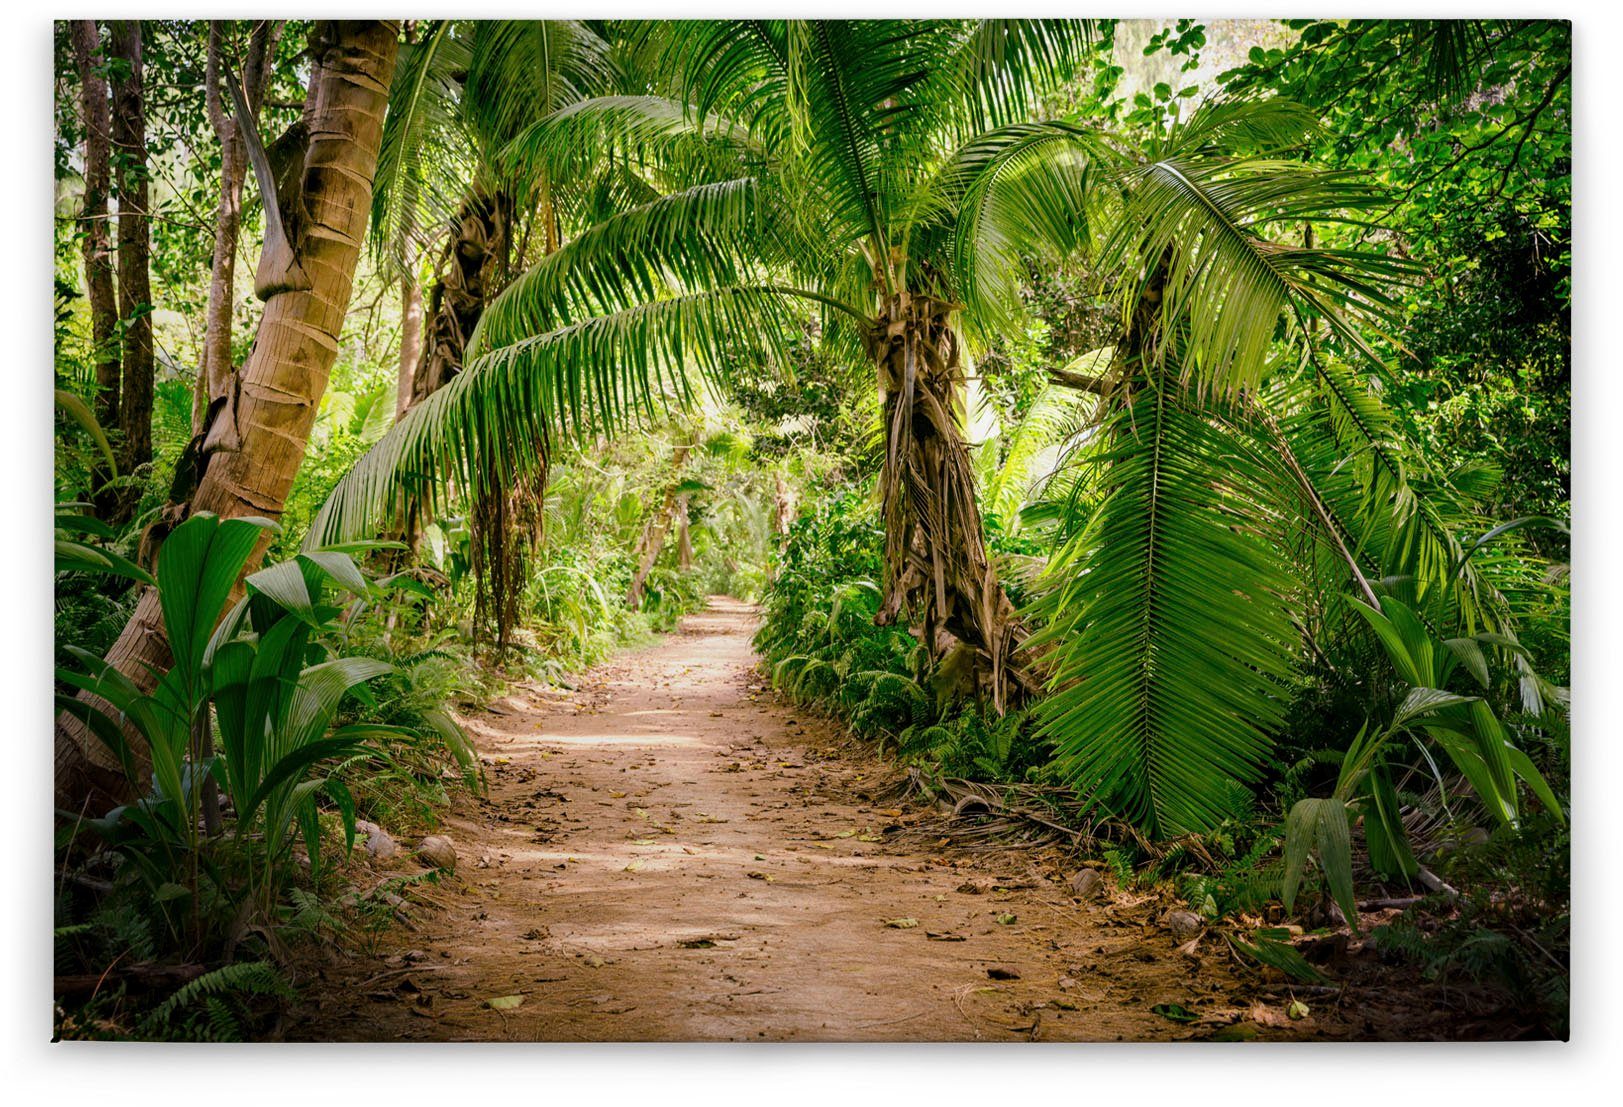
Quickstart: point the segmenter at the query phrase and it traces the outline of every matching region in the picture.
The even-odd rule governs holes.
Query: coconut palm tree
[[[747,22],[647,23],[630,28],[630,53],[651,72],[650,93],[590,99],[540,118],[506,151],[510,164],[551,179],[578,178],[607,161],[659,165],[662,179],[682,186],[604,220],[531,269],[490,306],[470,344],[468,380],[411,415],[340,486],[319,523],[325,536],[366,530],[424,474],[450,475],[470,490],[492,476],[505,481],[540,458],[551,434],[614,424],[691,393],[693,371],[723,377],[729,359],[768,351],[787,318],[810,309],[821,313],[828,341],[873,364],[886,400],[887,451],[881,481],[888,528],[888,595],[882,618],[910,617],[933,650],[963,642],[981,659],[983,680],[1000,705],[1010,685],[1014,619],[984,545],[969,460],[956,416],[964,366],[957,295],[965,266],[999,264],[993,243],[955,251],[955,219],[966,189],[1022,132],[1007,128],[1080,63],[1087,38],[1083,24],[1051,21]],[[492,467],[481,459],[515,443],[521,454]],[[1071,207],[1061,214],[1061,237],[1075,237]],[[1074,127],[1064,132],[1079,146],[1092,138]],[[998,280],[970,277],[975,291]]]
[[[1356,220],[1378,200],[1356,177],[1305,166],[1299,154],[1316,124],[1307,111],[1279,100],[1211,103],[1139,145],[1072,118],[1033,120],[1041,95],[1075,71],[1086,45],[1085,25],[1051,21],[705,22],[636,25],[629,53],[653,67],[645,93],[587,99],[537,119],[502,155],[525,172],[567,177],[613,161],[658,166],[669,191],[598,222],[514,281],[483,313],[460,377],[412,411],[341,483],[312,529],[312,542],[363,535],[405,497],[501,485],[543,460],[554,436],[602,431],[686,401],[702,379],[721,388],[737,358],[769,356],[790,319],[815,311],[832,348],[871,364],[884,401],[879,486],[886,532],[885,621],[906,618],[933,655],[968,650],[978,683],[996,704],[1048,684],[1043,720],[1069,779],[1096,802],[1160,835],[1208,827],[1223,816],[1234,786],[1253,777],[1280,722],[1286,684],[1301,652],[1302,574],[1273,548],[1279,528],[1311,529],[1313,559],[1331,558],[1367,600],[1389,579],[1407,579],[1467,623],[1505,630],[1505,609],[1407,479],[1371,394],[1347,363],[1375,370],[1393,303],[1383,290],[1409,268],[1383,251],[1313,246],[1312,229]],[[1053,375],[1094,397],[1094,427],[1069,469],[1084,469],[1091,495],[1066,497],[1039,617],[1047,629],[1017,658],[1023,630],[987,553],[960,405],[969,356],[1020,317],[1016,262],[1097,249],[1121,308],[1122,330],[1103,373]]]
[[[190,505],[191,512],[211,512],[224,518],[280,515],[296,474],[338,346],[338,337],[351,295],[384,120],[386,96],[395,66],[399,25],[389,21],[341,21],[318,24],[311,34],[312,70],[306,104],[309,140],[300,152],[299,203],[304,231],[289,243],[291,263],[306,276],[301,287],[280,287],[267,298],[253,350],[244,367],[222,433],[206,443],[206,469]],[[129,783],[109,751],[74,718],[60,717],[55,740],[56,793],[59,806],[76,811],[89,799],[128,800]],[[106,658],[111,665],[146,689],[170,660],[160,597],[150,588]],[[268,536],[248,562],[250,570],[264,553]]]

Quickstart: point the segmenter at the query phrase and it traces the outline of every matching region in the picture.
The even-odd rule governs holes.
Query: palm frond
[[[659,197],[615,215],[586,230],[515,280],[488,305],[468,343],[469,357],[553,330],[574,319],[622,310],[678,287],[693,291],[737,284],[759,275],[755,247],[762,237],[759,184],[753,179],[743,178],[693,186],[680,192]]]
[[[696,375],[716,378],[738,359],[772,357],[796,298],[793,292],[764,287],[736,286],[681,295],[598,316],[483,352],[446,385],[410,410],[337,484],[310,526],[311,546],[372,536],[410,500],[419,499],[440,514],[448,495],[500,488],[543,465],[556,439],[610,430],[691,401]]]
[[[932,72],[932,82],[938,85],[941,102],[956,113],[960,135],[975,134],[1032,118],[1043,96],[1072,79],[1081,68],[1098,33],[1096,20],[1052,19],[989,19],[968,21]]]
[[[1194,395],[1170,373],[1161,373],[1118,410],[1104,427],[1104,499],[1087,528],[1061,551],[1048,570],[1055,590],[1043,601],[1055,619],[1037,640],[1054,643],[1053,695],[1039,707],[1044,733],[1055,745],[1058,767],[1089,801],[1160,836],[1209,829],[1229,811],[1232,784],[1256,779],[1284,710],[1283,684],[1295,664],[1296,636],[1288,615],[1286,567],[1257,524],[1272,476],[1247,443],[1205,418]]]
[[[1199,152],[1214,136],[1263,123],[1264,139],[1272,132],[1275,108],[1245,110],[1224,114],[1170,144],[1170,153],[1129,174],[1125,216],[1105,253],[1128,277],[1120,287],[1125,304],[1136,302],[1146,276],[1159,270],[1166,276],[1160,312],[1163,332],[1188,331],[1180,341],[1180,365],[1205,386],[1228,390],[1256,387],[1282,314],[1289,305],[1296,316],[1323,318],[1336,336],[1375,358],[1354,320],[1376,326],[1391,317],[1396,303],[1385,289],[1414,275],[1413,264],[1375,251],[1320,249],[1283,240],[1306,223],[1348,222],[1380,201],[1368,183],[1353,173],[1307,169],[1299,163],[1272,157],[1234,157]]]
[[[1020,276],[1028,259],[1059,260],[1089,245],[1094,216],[1104,204],[1100,178],[1107,182],[1114,155],[1094,133],[1075,125],[1058,121],[1012,125],[980,135],[955,153],[929,188],[926,202],[951,223],[947,262],[956,295],[965,304],[969,329],[983,339],[1017,326]]]
[[[1008,436],[1001,462],[986,484],[983,505],[985,511],[998,520],[1006,533],[1018,529],[1020,512],[1033,491],[1052,471],[1053,460],[1068,440],[1083,430],[1084,413],[1095,405],[1096,397],[1071,388],[1049,384],[1033,401]],[[1108,364],[1112,351],[1107,348],[1077,359],[1091,368],[1101,363]]]
[[[421,42],[403,48],[391,88],[372,198],[370,241],[376,259],[397,270],[405,266],[409,257],[426,250],[454,217],[475,165],[475,154],[461,125],[458,74],[466,70],[469,59],[468,41],[454,35],[451,20],[434,21]]]

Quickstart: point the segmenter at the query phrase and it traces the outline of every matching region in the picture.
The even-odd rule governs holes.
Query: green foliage
[[[357,804],[342,775],[363,762],[393,764],[389,745],[422,751],[433,742],[472,784],[478,771],[464,733],[441,709],[418,700],[412,726],[336,717],[346,699],[375,703],[363,686],[388,674],[409,685],[411,678],[382,661],[338,652],[347,629],[328,589],[352,602],[384,595],[343,550],[314,551],[249,575],[244,597],[226,612],[227,599],[246,560],[268,525],[264,520],[219,518],[200,512],[171,531],[159,554],[156,583],[174,663],[147,693],[92,653],[68,648],[85,670],[59,670],[60,682],[95,694],[99,702],[60,695],[57,702],[110,748],[137,788],[145,788],[145,775],[122,727],[139,734],[151,765],[151,793],[98,819],[69,818],[62,843],[72,850],[81,831],[92,833],[109,848],[89,864],[114,863],[104,902],[91,910],[99,939],[129,944],[125,930],[135,924],[153,955],[166,946],[210,955],[239,946],[248,927],[269,935],[286,925],[284,900],[303,877],[291,855],[293,842],[302,839],[314,888],[323,882],[321,802],[335,811],[346,850],[353,842]],[[234,1024],[231,1008],[199,991],[178,996],[172,1010],[184,1007],[222,1033]],[[199,829],[207,783],[215,785],[230,817],[229,830]],[[310,917],[308,897],[291,915],[297,925]],[[169,1018],[154,1012],[153,1033]]]
[[[291,998],[293,994],[288,982],[275,967],[264,961],[230,963],[210,971],[183,985],[149,1012],[139,1024],[133,1037],[146,1040],[241,1041],[248,1003],[254,997]]]

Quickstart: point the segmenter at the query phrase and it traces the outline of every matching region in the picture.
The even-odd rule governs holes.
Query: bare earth
[[[311,970],[307,997],[285,1036],[305,1040],[1139,1040],[1204,1037],[1237,1019],[1269,1026],[1211,938],[1187,957],[1153,921],[1144,899],[1119,892],[1081,902],[1064,882],[1071,872],[1051,850],[963,853],[936,834],[941,816],[932,809],[895,807],[897,769],[842,735],[836,725],[786,704],[767,689],[748,642],[757,620],[753,608],[721,598],[654,646],[621,655],[588,674],[573,692],[528,687],[468,721],[491,778],[489,800],[463,803],[444,828],[460,852],[458,874],[414,899],[408,924],[385,931],[373,953],[348,955]],[[1165,1002],[1201,1013],[1201,1024],[1179,1024],[1150,1011]],[[1312,1036],[1311,1020],[1262,1035]],[[417,870],[406,858],[370,879]]]

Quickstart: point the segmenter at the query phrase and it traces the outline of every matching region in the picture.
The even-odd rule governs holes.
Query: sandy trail
[[[1123,901],[1076,902],[1054,857],[1026,853],[953,855],[928,830],[936,813],[890,807],[895,771],[826,722],[784,704],[765,688],[749,643],[755,611],[720,598],[655,645],[619,656],[590,673],[573,693],[525,687],[469,724],[491,774],[489,799],[463,805],[446,827],[462,856],[458,873],[382,940],[379,950],[323,967],[287,1036],[323,1040],[1134,1040],[1195,1036],[1197,1030],[1150,1013],[1155,1003],[1231,1005],[1236,982],[1210,955],[1199,972]],[[488,999],[522,995],[516,1007],[491,1008]]]

